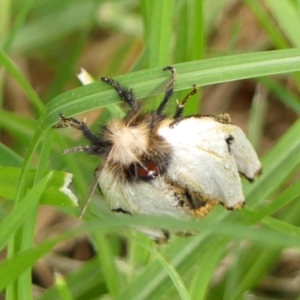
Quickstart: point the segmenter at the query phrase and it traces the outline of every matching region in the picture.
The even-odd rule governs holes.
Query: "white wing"
[[[178,205],[180,200],[176,196],[170,184],[166,183],[164,175],[148,181],[125,182],[121,184],[116,181],[111,172],[110,172],[104,168],[99,175],[99,179],[98,182],[103,194],[105,200],[112,210],[127,212],[131,214],[162,215],[167,215],[179,218],[188,218],[189,216],[183,208]],[[142,232],[148,235],[158,243],[164,243],[169,239],[169,234],[166,230],[151,228],[147,226],[137,228]]]
[[[250,181],[253,181],[261,172],[261,164],[256,153],[251,144],[247,138],[244,133],[239,127],[234,125],[228,124],[228,129],[231,133],[234,139],[230,147],[233,155],[235,159],[239,173],[244,176]]]
[[[158,176],[157,178],[147,181],[137,180],[136,182],[134,179],[130,182],[118,183],[111,172],[107,170],[104,166],[99,177],[98,183],[105,199],[112,210],[121,209],[132,214],[166,215],[177,217],[183,217],[187,215],[182,208],[178,206],[180,199],[175,194],[171,185],[166,182],[164,176]]]
[[[162,126],[158,132],[162,137],[171,144],[173,149],[172,160],[168,168],[167,173],[170,178],[180,185],[185,187],[189,190],[200,194],[205,201],[217,201],[232,209],[238,208],[242,206],[244,202],[244,198],[241,183],[239,176],[239,172],[244,173],[247,177],[252,178],[253,170],[257,168],[259,163],[255,152],[243,133],[239,128],[233,125],[219,122],[213,117],[201,117],[193,116],[182,120],[171,126]],[[233,139],[230,146],[226,140],[230,135]],[[245,151],[244,157],[242,152]]]

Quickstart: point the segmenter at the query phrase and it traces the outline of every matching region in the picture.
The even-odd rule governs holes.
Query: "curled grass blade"
[[[59,171],[50,171],[54,174],[49,181],[49,185],[45,188],[42,194],[41,201],[42,204],[61,206],[77,206],[77,200],[75,196],[71,191],[68,186],[72,179],[72,174]],[[0,167],[0,195],[1,197],[14,200],[14,197],[18,188],[18,180],[20,176],[21,168],[11,167]],[[36,176],[37,170],[31,170],[28,174],[27,181],[27,187],[33,186]]]
[[[290,49],[288,50],[268,51],[264,52],[236,55],[178,64],[174,65],[178,73],[175,90],[181,90],[189,88],[194,84],[199,86],[266,75],[292,72],[300,70],[300,50],[296,49]],[[63,113],[67,116],[74,115],[105,106],[114,103],[120,102],[114,91],[102,82],[96,82],[89,85],[78,88],[58,96],[51,100],[46,107],[46,113],[40,121],[40,129],[48,128],[58,122],[59,113]],[[167,82],[170,75],[158,68],[135,72],[114,78],[125,86],[130,86],[135,92],[137,98],[142,98],[147,96],[164,81]]]

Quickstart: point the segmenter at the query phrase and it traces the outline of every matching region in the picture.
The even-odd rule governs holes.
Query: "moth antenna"
[[[102,144],[102,140],[100,139],[92,133],[88,126],[86,125],[85,121],[83,122],[71,117],[67,118],[68,117],[64,117],[64,115],[60,113],[60,123],[54,126],[54,128],[62,128],[71,127],[76,129],[82,132],[85,137],[93,144],[101,145]],[[87,151],[85,150],[76,150],[79,151]],[[75,151],[70,151],[73,152],[77,152]]]
[[[92,184],[92,187],[89,192],[88,197],[80,213],[79,218],[80,219],[82,219],[90,202],[92,197],[95,192],[96,189],[98,185],[98,180],[100,175],[100,171],[98,175],[97,173],[93,186]]]
[[[88,145],[86,146],[78,146],[70,148],[67,149],[63,151],[63,154],[65,154],[77,152],[85,152],[94,153],[95,151],[95,147],[93,144],[92,146]]]
[[[168,66],[164,68],[163,71],[170,71],[171,73],[171,79],[167,86],[167,87],[164,98],[163,99],[156,111],[158,113],[156,114],[161,114],[165,107],[167,103],[171,97],[173,93],[175,80],[176,78],[176,72],[175,68],[171,66]]]
[[[134,111],[138,111],[139,109],[139,104],[135,97],[134,97],[132,89],[125,88],[120,84],[111,78],[103,77],[102,76],[101,80],[106,83],[112,86],[118,94],[121,99],[131,107]]]
[[[174,119],[181,117],[182,113],[183,113],[184,107],[189,98],[193,96],[193,95],[197,93],[198,89],[199,88],[195,85],[193,85],[193,90],[189,93],[186,96],[181,102],[177,101],[177,105],[176,110],[174,115]]]

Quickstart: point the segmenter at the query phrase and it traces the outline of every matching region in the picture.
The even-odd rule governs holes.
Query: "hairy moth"
[[[123,101],[129,105],[130,109],[125,118],[112,120],[102,127],[100,136],[93,134],[84,122],[60,115],[60,122],[56,127],[72,127],[81,131],[86,138],[90,141],[90,145],[68,149],[64,153],[83,151],[102,157],[102,163],[95,171],[99,189],[112,211],[131,214],[164,215],[182,218],[191,217],[203,217],[217,204],[221,204],[228,209],[233,210],[241,208],[245,202],[241,182],[240,175],[252,182],[261,172],[261,164],[255,151],[242,130],[237,126],[231,123],[229,115],[225,114],[214,116],[196,115],[182,117],[184,105],[189,97],[196,93],[196,87],[188,94],[182,102],[178,102],[173,117],[169,117],[164,114],[164,110],[173,93],[175,78],[175,69],[169,66],[163,69],[170,71],[172,76],[159,107],[154,111],[144,112],[139,101],[135,98],[132,90],[124,87],[112,79],[104,77],[102,81],[112,86]],[[144,229],[154,239],[162,242],[168,238],[168,233],[164,230]]]

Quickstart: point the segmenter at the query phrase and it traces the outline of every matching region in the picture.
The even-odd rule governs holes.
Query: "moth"
[[[251,182],[261,173],[261,164],[256,153],[248,139],[240,128],[232,123],[228,114],[214,115],[193,115],[186,117],[182,116],[185,103],[197,90],[196,86],[182,101],[177,103],[173,117],[168,117],[164,112],[165,108],[173,93],[176,74],[174,67],[168,66],[163,71],[170,71],[171,77],[160,105],[155,111],[143,112],[141,103],[136,99],[132,90],[123,86],[111,78],[103,77],[102,81],[112,86],[119,96],[130,108],[124,119],[113,119],[101,128],[99,135],[93,134],[84,122],[60,114],[60,122],[56,127],[72,127],[81,131],[91,145],[68,148],[65,153],[84,151],[92,155],[100,156],[102,160],[101,165],[97,167],[95,173],[99,189],[112,211],[126,214],[165,215],[179,218],[204,217],[215,205],[220,204],[230,210],[235,210],[243,207],[245,200],[242,189],[240,176],[244,177]],[[156,241],[162,242],[168,239],[169,233],[165,230],[145,228],[144,230]]]

